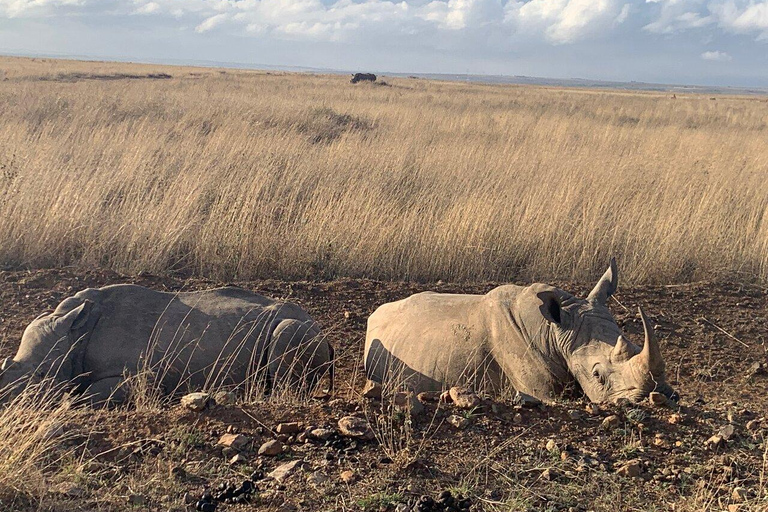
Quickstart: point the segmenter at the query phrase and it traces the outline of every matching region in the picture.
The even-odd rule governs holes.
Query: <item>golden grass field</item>
[[[10,267],[99,266],[126,272],[178,272],[226,280],[270,276],[289,278],[349,276],[413,280],[591,279],[602,271],[611,255],[617,256],[625,280],[639,284],[714,279],[764,280],[768,279],[768,101],[760,97],[698,96],[514,86],[485,85],[385,78],[389,86],[348,83],[348,77],[123,64],[1,58],[0,63],[0,263]],[[168,73],[171,79],[131,78],[113,79],[115,74]]]

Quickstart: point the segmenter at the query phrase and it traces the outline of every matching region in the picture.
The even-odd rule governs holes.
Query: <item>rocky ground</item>
[[[426,289],[480,293],[491,289],[495,283],[430,285],[352,280],[325,282],[288,282],[265,280],[235,284],[272,296],[294,300],[309,310],[325,327],[337,350],[339,368],[335,395],[301,402],[284,399],[244,404],[226,393],[154,409],[77,410],[45,436],[56,439],[39,470],[43,485],[0,484],[0,505],[3,509],[90,510],[420,510],[768,510],[768,289],[750,285],[697,283],[682,286],[621,288],[610,304],[618,322],[636,342],[642,340],[642,327],[635,311],[638,304],[653,318],[667,364],[668,380],[681,394],[680,404],[591,405],[575,396],[546,406],[510,397],[443,396],[396,397],[395,403],[362,396],[361,357],[366,319],[377,305]],[[0,272],[0,356],[12,355],[25,325],[45,309],[50,309],[67,296],[84,287],[131,281],[163,290],[199,289],[223,283],[152,276],[121,276],[110,272],[62,270]],[[0,441],[0,456],[14,461],[14,442]],[[553,283],[579,295],[588,292],[587,284]]]

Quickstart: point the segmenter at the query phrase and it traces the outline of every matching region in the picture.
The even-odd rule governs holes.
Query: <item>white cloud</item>
[[[220,25],[229,19],[230,15],[226,13],[221,13],[208,17],[195,28],[195,32],[201,33],[206,32]]]
[[[720,51],[706,51],[701,54],[701,58],[708,61],[727,62],[732,60],[732,57],[728,53]]]
[[[508,6],[507,21],[515,23],[521,31],[541,31],[549,41],[557,44],[570,43],[603,32],[608,32],[613,26],[626,20],[629,10],[629,5],[616,0],[531,0],[527,2],[510,2]]]
[[[135,11],[135,13],[140,14],[150,14],[157,13],[160,9],[160,5],[155,2],[149,2],[139,6]]]

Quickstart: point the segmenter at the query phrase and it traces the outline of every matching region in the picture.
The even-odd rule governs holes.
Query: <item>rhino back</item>
[[[125,371],[134,372],[147,361],[141,357],[151,352],[150,365],[163,367],[162,375],[166,385],[173,386],[180,378],[192,376],[194,385],[203,385],[212,372],[221,372],[223,367],[231,380],[243,379],[250,365],[257,364],[275,325],[283,318],[311,319],[304,311],[292,304],[283,304],[248,291],[231,287],[195,292],[172,293],[156,291],[134,285],[113,285],[93,291],[88,289],[84,294],[97,300],[100,311],[100,320],[91,334],[84,363],[86,371],[90,371],[93,379],[115,376]]]

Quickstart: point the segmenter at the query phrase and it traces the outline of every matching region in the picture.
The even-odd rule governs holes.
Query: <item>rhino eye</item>
[[[595,367],[594,367],[592,371],[592,375],[595,379],[599,381],[601,385],[605,385],[605,379],[604,375],[600,372],[597,366]]]

